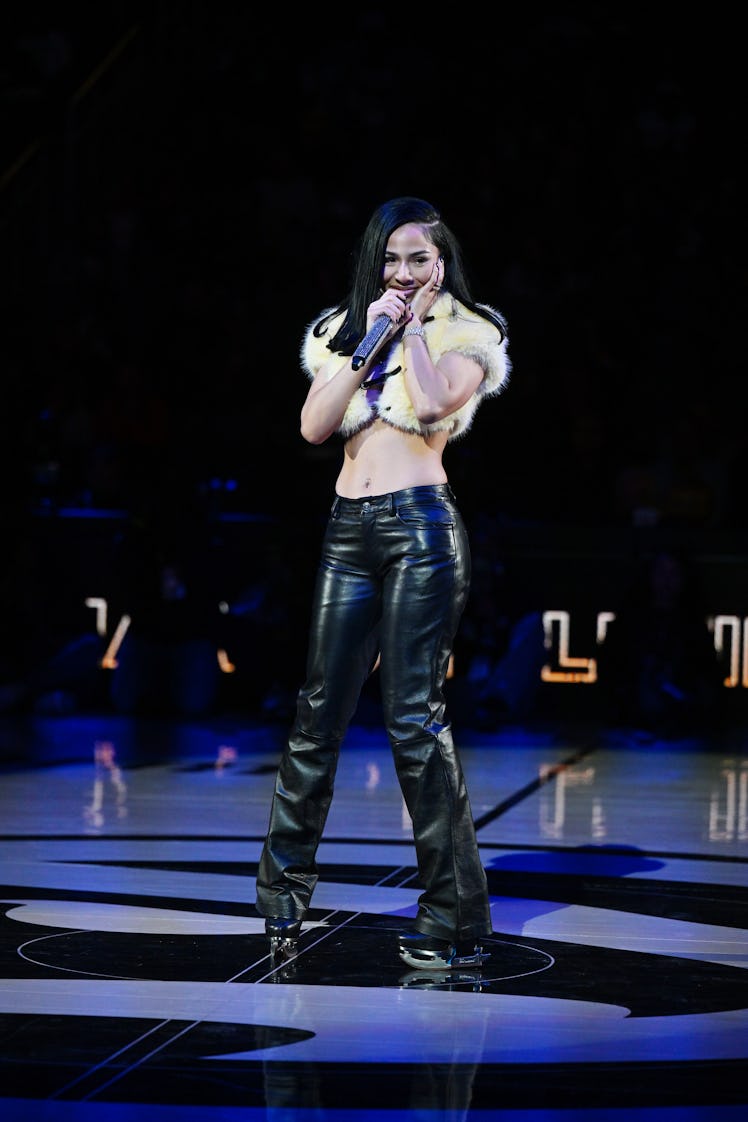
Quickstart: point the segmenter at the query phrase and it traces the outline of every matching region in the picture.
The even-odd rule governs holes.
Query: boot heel
[[[281,917],[267,918],[265,924],[265,932],[270,941],[270,956],[273,963],[280,963],[296,957],[298,950],[298,941],[301,929],[302,920]]]

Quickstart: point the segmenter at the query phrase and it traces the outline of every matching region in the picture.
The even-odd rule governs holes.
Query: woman
[[[319,445],[337,433],[343,438],[343,460],[323,542],[311,617],[306,679],[297,696],[296,716],[278,770],[267,835],[258,870],[256,900],[275,958],[292,957],[318,877],[316,855],[331,801],[339,750],[369,673],[378,664],[383,714],[401,789],[412,821],[422,892],[412,930],[399,935],[399,957],[417,969],[481,963],[486,958],[480,940],[492,931],[487,888],[462,769],[447,722],[443,689],[453,643],[469,590],[470,556],[466,532],[441,459],[447,443],[466,433],[481,399],[501,391],[510,373],[505,325],[500,313],[471,299],[457,240],[430,203],[405,196],[384,203],[372,215],[357,252],[351,291],[337,307],[326,310],[307,330],[301,352],[302,366],[312,380],[301,414],[301,436]],[[372,347],[365,342],[386,328]]]

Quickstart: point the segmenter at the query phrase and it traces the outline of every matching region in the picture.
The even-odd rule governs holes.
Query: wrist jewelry
[[[403,334],[403,338],[412,335],[424,337],[425,333],[422,325],[418,325],[416,326],[408,326],[404,329]]]

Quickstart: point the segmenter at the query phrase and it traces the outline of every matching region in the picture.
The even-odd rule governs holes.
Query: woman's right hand
[[[392,327],[386,334],[385,338],[390,338],[401,325],[406,312],[407,305],[405,295],[390,289],[383,292],[379,298],[371,303],[367,310],[367,333],[381,315],[387,316],[392,322]]]

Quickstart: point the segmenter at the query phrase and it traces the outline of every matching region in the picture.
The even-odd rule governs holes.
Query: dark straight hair
[[[380,295],[387,244],[393,232],[403,225],[414,224],[420,227],[439,252],[444,262],[443,290],[450,293],[467,308],[495,324],[504,336],[506,332],[505,322],[497,312],[474,301],[467,278],[459,242],[435,206],[422,198],[405,196],[392,199],[380,205],[372,214],[354,253],[351,289],[341,302],[318,322],[313,331],[319,337],[326,332],[329,321],[344,311],[345,316],[340,327],[327,345],[332,352],[351,356],[366,332],[366,312],[369,305]]]

